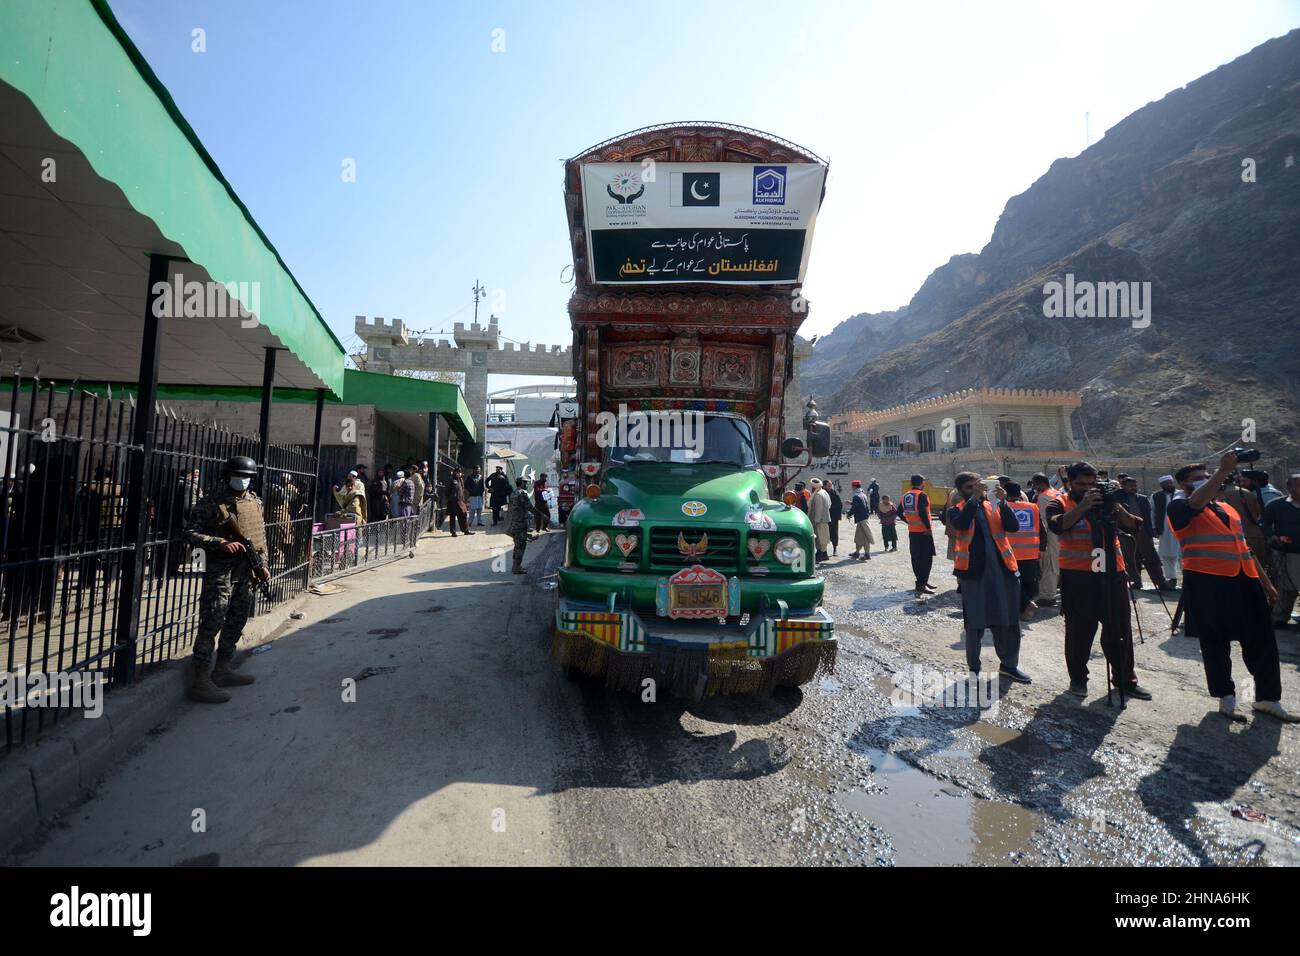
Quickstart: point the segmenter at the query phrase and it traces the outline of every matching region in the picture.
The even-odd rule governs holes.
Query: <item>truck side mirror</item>
[[[781,449],[781,454],[784,459],[794,459],[799,457],[805,452],[805,447],[802,441],[797,437],[792,436],[787,438],[782,442]]]
[[[809,424],[807,435],[812,458],[827,458],[831,452],[831,433],[830,426],[826,422],[816,421]]]

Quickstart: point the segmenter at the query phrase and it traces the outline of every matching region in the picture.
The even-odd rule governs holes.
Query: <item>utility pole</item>
[[[477,279],[473,288],[474,302],[474,323],[477,324],[477,316],[480,299],[485,294],[485,290]]]

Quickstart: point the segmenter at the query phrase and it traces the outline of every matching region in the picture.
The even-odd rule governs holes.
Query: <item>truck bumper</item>
[[[752,612],[744,624],[723,624],[712,621],[678,621],[636,611],[631,607],[561,598],[555,619],[551,654],[558,664],[604,680],[608,688],[641,691],[646,678],[654,679],[656,689],[696,699],[715,693],[769,693],[778,686],[798,686],[810,681],[820,672],[833,672],[837,646],[833,621],[823,609]]]
[[[586,602],[605,607],[609,593],[617,594],[619,604],[628,603],[635,608],[649,608],[648,614],[653,617],[658,582],[666,573],[628,573],[561,566],[558,570],[559,593],[563,597],[579,603]],[[794,615],[808,614],[821,603],[824,592],[824,578],[795,578],[746,576],[738,578],[740,590],[740,613],[751,613],[776,610],[778,601],[784,601]]]

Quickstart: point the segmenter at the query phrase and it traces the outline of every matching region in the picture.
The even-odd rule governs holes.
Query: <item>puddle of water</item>
[[[837,636],[842,636],[845,634],[849,634],[864,640],[870,640],[871,636],[865,629],[849,624],[836,621],[836,628]]]
[[[988,745],[1002,748],[1020,754],[1046,756],[1052,754],[1052,748],[1039,738],[1025,734],[1019,731],[980,721],[967,728]]]
[[[1017,748],[1015,741],[1023,743],[1027,740],[1021,732],[981,721],[969,726],[970,731],[987,743],[994,746],[1008,746],[1012,749],[1028,749],[1025,747]]]
[[[1030,837],[1042,820],[1038,814],[1013,805],[973,797],[951,784],[937,779],[886,752],[872,749],[869,754],[874,770],[875,782],[885,789],[880,794],[857,791],[837,793],[836,800],[848,810],[862,815],[891,835],[897,866],[922,866],[976,864],[1009,865],[1008,854],[1026,848]]]

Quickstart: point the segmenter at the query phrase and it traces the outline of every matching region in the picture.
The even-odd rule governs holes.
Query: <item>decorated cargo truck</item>
[[[612,687],[640,690],[648,686],[695,698],[711,693],[760,692],[805,683],[836,660],[835,624],[821,606],[824,582],[815,569],[813,528],[783,488],[795,466],[786,461],[817,451],[783,435],[796,332],[808,313],[801,290],[828,165],[810,152],[767,134],[726,125],[681,124],[641,130],[601,143],[565,163],[565,196],[574,260],[575,289],[570,300],[579,409],[569,466],[580,476],[582,495],[569,514],[552,655],[569,670],[603,678]],[[810,422],[813,447],[826,441],[825,424]]]

